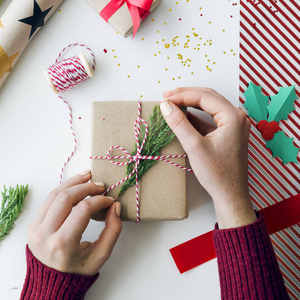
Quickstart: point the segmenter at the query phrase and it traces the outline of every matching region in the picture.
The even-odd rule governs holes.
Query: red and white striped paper
[[[272,95],[277,93],[280,86],[287,86],[296,85],[296,95],[300,97],[300,59],[299,55],[300,45],[300,2],[296,0],[241,0],[240,5],[240,103],[241,107],[245,100],[243,93],[246,89],[249,82],[262,86],[263,94]],[[290,197],[300,192],[300,163],[289,163],[284,166],[279,158],[273,158],[270,150],[265,148],[265,142],[256,128],[254,120],[252,121],[249,149],[249,184],[252,201],[257,209],[261,209]],[[300,228],[298,224],[271,235],[272,241],[285,282],[288,291],[291,299],[300,299]],[[280,127],[290,137],[294,137],[294,144],[300,148],[300,99],[296,99],[295,104],[295,111],[289,114],[288,120],[280,121]],[[300,161],[300,157],[298,153],[298,162]]]

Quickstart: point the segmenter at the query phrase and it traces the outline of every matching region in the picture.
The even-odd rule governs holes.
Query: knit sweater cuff
[[[213,232],[213,236],[218,262],[222,299],[289,299],[284,284],[275,255],[263,217],[262,213],[257,213],[258,220],[255,222],[246,226],[235,228],[219,230],[217,223]]]
[[[91,287],[98,277],[99,273],[93,276],[87,276],[69,273],[63,273],[51,268],[47,267],[34,257],[27,245],[26,248],[27,272],[20,300],[54,299],[58,300],[63,299],[70,299],[78,300],[83,299],[87,291]]]

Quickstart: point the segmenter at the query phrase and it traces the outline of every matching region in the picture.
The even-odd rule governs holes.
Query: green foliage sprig
[[[17,185],[16,188],[9,187],[9,191],[4,185],[4,191],[0,193],[2,194],[2,199],[0,215],[0,240],[1,242],[4,238],[10,231],[13,227],[14,223],[22,210],[25,202],[25,198],[28,192],[28,185],[24,186]]]
[[[161,148],[162,148],[171,142],[175,136],[166,122],[160,111],[159,106],[155,105],[152,111],[152,115],[150,116],[150,120],[148,128],[148,135],[144,146],[141,152],[141,155],[154,156],[159,156]],[[152,166],[158,161],[155,160],[140,160],[138,168],[138,179]],[[119,192],[118,198],[126,189],[135,184],[136,178],[137,177],[133,176],[124,182]],[[145,132],[145,125],[141,122],[139,140],[140,146],[144,138]],[[131,173],[135,166],[135,162],[134,162],[127,165],[126,174],[127,177]],[[135,145],[135,149],[131,152],[131,156],[135,155],[137,151],[137,145]]]

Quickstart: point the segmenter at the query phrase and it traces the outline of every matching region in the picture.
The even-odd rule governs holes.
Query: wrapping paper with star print
[[[22,52],[33,37],[56,10],[63,0],[13,0],[5,12],[0,18],[0,88],[14,67]]]

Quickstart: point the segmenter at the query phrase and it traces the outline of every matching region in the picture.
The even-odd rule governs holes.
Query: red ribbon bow
[[[100,16],[107,22],[114,13],[126,2],[132,19],[133,25],[133,39],[140,25],[140,19],[144,20],[149,14],[150,10],[153,0],[111,0],[104,8],[100,13]]]

